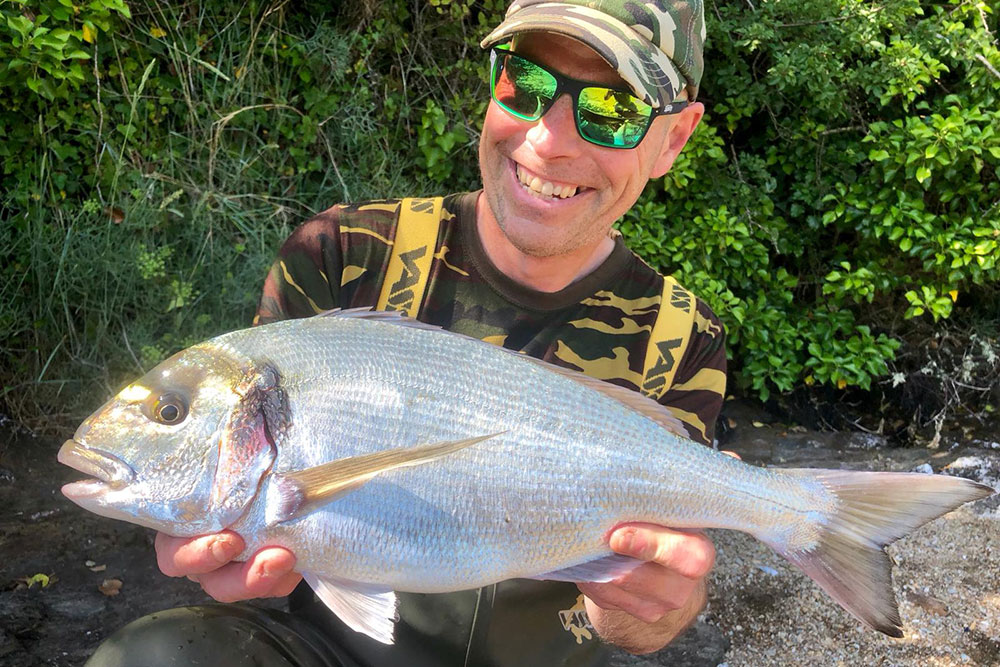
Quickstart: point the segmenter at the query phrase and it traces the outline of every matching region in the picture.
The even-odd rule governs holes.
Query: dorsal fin
[[[527,362],[533,363],[603,394],[617,401],[632,410],[654,421],[671,433],[679,437],[690,439],[687,427],[666,407],[638,392],[584,374],[519,352],[491,344],[476,338],[451,331],[407,317],[396,311],[375,311],[368,307],[346,309],[337,309],[323,312],[315,317],[340,317],[362,319],[426,330],[443,332],[449,335],[458,336],[503,351]]]

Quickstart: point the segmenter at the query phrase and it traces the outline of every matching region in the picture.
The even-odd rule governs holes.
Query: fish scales
[[[380,339],[363,320],[346,320],[339,330],[323,325],[322,320],[308,320],[318,331],[299,334],[300,342],[290,345],[279,327],[268,337],[252,336],[224,341],[251,358],[266,351],[268,360],[280,368],[293,413],[297,414],[287,440],[310,445],[280,448],[274,471],[295,470],[341,456],[502,431],[510,432],[458,453],[432,467],[397,471],[384,484],[372,484],[272,535],[246,524],[235,529],[279,541],[299,553],[305,568],[324,575],[324,562],[311,562],[308,537],[329,522],[349,535],[330,561],[328,546],[321,556],[349,578],[418,592],[434,592],[459,581],[470,588],[510,575],[523,576],[558,569],[609,553],[603,535],[619,520],[655,521],[679,527],[717,525],[734,514],[745,522],[757,518],[742,510],[750,499],[733,492],[733,478],[704,460],[719,457],[704,447],[672,437],[648,419],[603,396],[510,355],[498,355],[478,342],[461,340],[462,364],[456,364],[454,342],[420,329],[400,327],[386,329]],[[380,545],[387,539],[399,547],[391,564],[351,551],[360,545]],[[541,534],[559,536],[558,546],[527,560]],[[761,496],[762,470],[744,485]],[[324,359],[300,352],[304,350],[336,350]],[[445,552],[455,553],[456,562],[444,566],[441,560]],[[248,554],[269,540],[248,543]],[[509,396],[527,397],[512,408]],[[344,573],[343,562],[355,565]]]
[[[60,449],[60,460],[97,478],[67,485],[62,492],[86,509],[185,537],[231,528],[245,539],[247,556],[267,545],[286,546],[296,554],[297,566],[324,601],[354,629],[391,643],[392,603],[385,591],[442,592],[472,588],[519,576],[607,582],[638,563],[608,558],[607,533],[621,522],[648,522],[678,528],[729,528],[753,534],[801,568],[852,614],[880,632],[902,636],[883,546],[958,505],[987,495],[993,490],[966,480],[937,476],[816,470],[768,470],[748,465],[688,440],[667,411],[645,398],[479,341],[381,313],[348,312],[278,323],[223,335],[177,354],[129,386],[92,415]]]

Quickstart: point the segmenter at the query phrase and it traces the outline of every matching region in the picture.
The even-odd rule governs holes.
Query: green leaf
[[[30,589],[35,583],[40,584],[42,588],[47,587],[50,583],[50,577],[47,575],[42,573],[38,573],[24,580],[27,585]]]
[[[916,178],[918,182],[922,184],[924,181],[931,177],[931,170],[925,166],[923,167],[919,167],[916,171]]]
[[[23,16],[13,16],[7,15],[7,25],[21,35],[21,37],[26,39],[31,31],[33,24],[32,22]]]

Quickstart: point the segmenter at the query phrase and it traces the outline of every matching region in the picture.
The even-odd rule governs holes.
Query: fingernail
[[[224,537],[220,537],[213,540],[210,545],[210,550],[214,558],[218,563],[223,564],[227,563],[232,560],[231,548],[232,544],[230,540]]]
[[[635,533],[634,529],[629,528],[617,531],[613,534],[610,546],[612,550],[621,553],[631,553],[633,549],[633,545]]]
[[[265,561],[261,566],[259,571],[262,578],[269,579],[275,579],[283,576],[289,571],[283,567],[276,567],[269,561]]]

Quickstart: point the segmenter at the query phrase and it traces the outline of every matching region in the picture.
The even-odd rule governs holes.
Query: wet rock
[[[50,609],[55,614],[74,621],[93,618],[104,612],[106,608],[102,598],[87,592],[63,592],[50,602]]]
[[[1000,487],[1000,461],[995,456],[989,456],[984,454],[978,455],[968,455],[960,456],[942,469],[945,474],[956,475],[992,486],[996,488]]]
[[[24,637],[36,632],[37,627],[46,619],[47,615],[44,604],[36,591],[21,590],[0,593],[0,629],[10,637]]]

